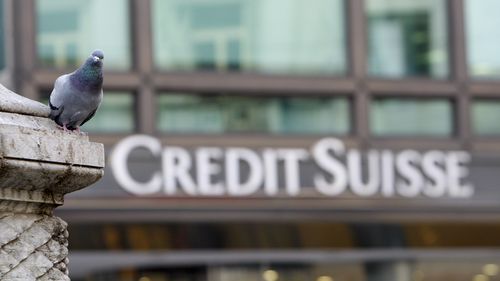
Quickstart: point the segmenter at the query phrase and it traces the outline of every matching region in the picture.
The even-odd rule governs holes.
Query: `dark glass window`
[[[160,131],[175,133],[216,133],[247,132],[289,134],[347,134],[350,130],[350,107],[348,99],[343,97],[332,98],[324,97],[257,97],[226,95],[203,95],[187,93],[163,93],[158,96],[158,112],[157,127]]]
[[[500,225],[490,223],[409,223],[399,224],[359,223],[353,224],[316,222],[280,223],[219,223],[107,223],[81,223],[69,224],[68,229],[71,234],[69,238],[71,251],[104,249],[117,251],[178,250],[204,250],[283,249],[298,249],[302,250],[321,249],[389,249],[433,249],[446,248],[461,249],[496,248],[500,247]],[[198,233],[205,233],[201,237]],[[481,237],[480,241],[474,237]]]
[[[70,68],[79,65],[95,49],[102,49],[105,55],[105,69],[126,70],[131,67],[131,53],[129,19],[129,4],[127,0],[108,0],[104,1],[92,0],[85,1],[71,0],[36,0],[37,28],[36,41],[39,64],[45,67],[62,68]]]
[[[438,137],[451,136],[453,132],[453,108],[451,100],[440,98],[425,99],[409,98],[394,98],[378,98],[372,101],[371,116],[371,132],[376,136],[434,136]]]
[[[472,118],[473,130],[475,134],[484,136],[491,135],[500,135],[500,100],[482,99],[476,100],[472,103]]]
[[[127,92],[107,92],[104,93],[103,102],[93,118],[84,125],[83,130],[87,130],[91,132],[108,133],[128,133],[134,131],[135,127],[134,94]]]
[[[169,281],[202,280],[238,281],[262,280],[266,281],[297,280],[333,281],[338,280],[363,281],[382,281],[418,280],[439,281],[444,280],[475,281],[496,280],[499,273],[499,259],[489,251],[478,251],[478,249],[494,249],[500,246],[500,228],[497,224],[479,223],[415,223],[393,224],[359,223],[353,225],[338,223],[310,222],[286,223],[173,223],[69,224],[69,247],[74,259],[88,259],[80,266],[95,269],[88,272],[85,281],[109,280]],[[127,260],[127,268],[117,268],[112,256]],[[253,250],[238,257],[238,253],[248,249]],[[258,258],[259,255],[267,255],[271,260]],[[180,263],[170,263],[179,256]],[[438,250],[425,255],[425,250]],[[105,253],[98,251],[102,249],[112,250]],[[78,273],[83,277],[81,268],[77,268]],[[397,236],[395,242],[387,238]],[[93,258],[103,262],[98,264]],[[338,258],[332,262],[332,257]]]
[[[500,78],[500,56],[497,55],[500,48],[500,28],[500,1],[494,0],[465,0],[465,20],[467,49],[467,55],[469,74],[475,78]]]
[[[445,0],[366,0],[366,14],[368,26],[368,69],[370,74],[374,76],[393,78],[412,76],[439,78],[446,78],[449,74],[448,36],[447,29],[447,6]]]
[[[152,5],[152,18],[154,58],[157,67],[162,70],[205,70],[228,71],[253,71],[267,73],[292,74],[326,74],[343,75],[346,71],[346,50],[344,18],[344,0],[319,0],[312,3],[307,0],[278,0],[274,1],[262,0],[237,0],[227,1],[223,0],[201,1],[166,0],[153,0]]]

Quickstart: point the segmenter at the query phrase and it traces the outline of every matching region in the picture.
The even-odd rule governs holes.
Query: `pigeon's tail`
[[[59,108],[55,107],[49,100],[48,106],[49,104],[50,110],[49,118],[53,120],[54,120],[56,113],[57,112]]]
[[[51,112],[50,110],[49,118],[55,121],[58,125],[62,126],[61,122],[60,122],[59,118],[62,113],[63,110],[62,106],[58,108],[59,107],[54,106],[49,100],[49,105]]]

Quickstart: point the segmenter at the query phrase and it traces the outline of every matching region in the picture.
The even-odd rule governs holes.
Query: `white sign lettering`
[[[471,159],[470,154],[464,151],[435,151],[421,152],[413,150],[404,150],[399,152],[370,150],[365,153],[355,149],[347,149],[339,139],[331,138],[321,139],[308,150],[299,148],[267,148],[259,151],[238,147],[221,148],[215,147],[201,147],[191,152],[184,148],[168,146],[162,148],[159,140],[153,137],[144,135],[135,135],[126,138],[116,145],[111,156],[111,167],[114,177],[122,188],[135,195],[148,195],[162,193],[168,195],[184,194],[192,196],[248,196],[259,192],[269,196],[276,196],[282,189],[289,196],[299,196],[304,187],[303,178],[305,174],[302,170],[307,161],[313,169],[309,184],[319,193],[326,196],[337,196],[348,192],[360,197],[380,196],[387,197],[400,196],[410,198],[420,196],[435,198],[441,197],[464,198],[472,197],[475,187],[466,180],[469,173],[467,165]],[[132,177],[129,170],[128,159],[129,154],[138,147],[148,150],[153,158],[161,158],[161,167],[154,171],[147,181],[141,182]]]

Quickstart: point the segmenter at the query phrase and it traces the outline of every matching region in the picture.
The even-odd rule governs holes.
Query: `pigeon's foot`
[[[65,132],[73,134],[75,133],[79,135],[85,136],[89,135],[85,132],[81,131],[79,126],[78,126],[73,130],[67,128],[66,124],[62,124],[64,125],[62,126],[57,125],[57,127]]]
[[[65,131],[63,132],[67,132],[71,133],[72,131],[66,127],[66,124],[63,124],[62,129]]]
[[[64,126],[57,125],[57,128],[61,130],[64,130],[65,132],[70,131]]]
[[[80,126],[77,126],[76,129],[75,129],[78,134],[83,136],[87,136],[87,133],[80,130]]]

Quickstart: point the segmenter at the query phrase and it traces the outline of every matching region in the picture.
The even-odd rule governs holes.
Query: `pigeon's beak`
[[[94,63],[95,62],[99,62],[101,59],[99,57],[95,56],[93,56]]]

